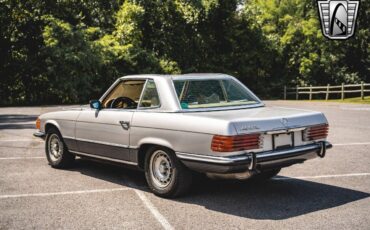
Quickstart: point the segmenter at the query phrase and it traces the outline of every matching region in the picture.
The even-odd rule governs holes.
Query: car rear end
[[[190,147],[176,152],[178,158],[190,168],[202,172],[218,174],[243,173],[258,172],[285,167],[317,157],[324,157],[327,149],[333,146],[326,140],[329,130],[329,126],[326,118],[323,113],[289,108],[267,107],[245,86],[233,77],[222,75],[195,75],[193,76],[183,76],[172,79],[177,96],[180,111],[189,122],[187,122],[197,133],[201,132],[211,135],[210,141],[204,140],[204,145],[195,152]],[[225,128],[213,133],[217,126],[221,127],[223,123]],[[205,121],[200,125],[194,121],[201,119]]]
[[[234,126],[236,132],[225,135],[214,134],[208,146],[211,150],[212,154],[177,153],[177,156],[189,167],[195,170],[215,175],[222,174],[234,175],[238,178],[242,177],[241,173],[248,177],[253,173],[274,169],[278,169],[319,157],[325,157],[326,150],[333,146],[326,140],[329,132],[329,125],[324,115],[319,112],[315,112],[285,108],[273,108],[263,107],[251,109],[230,111],[223,111],[211,112],[207,114],[197,114],[197,116],[205,116],[227,120]]]

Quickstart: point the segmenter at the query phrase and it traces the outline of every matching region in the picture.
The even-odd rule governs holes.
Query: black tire
[[[45,150],[47,159],[50,165],[54,168],[56,168],[63,169],[72,167],[75,159],[75,156],[68,151],[67,146],[66,146],[60,133],[56,128],[50,128],[47,133],[45,144]],[[58,147],[53,147],[55,145]]]
[[[261,181],[265,181],[270,179],[275,176],[280,172],[281,168],[277,168],[279,169],[273,169],[265,171],[263,171],[255,175],[254,175],[252,179],[254,180]]]
[[[192,172],[183,165],[172,150],[166,148],[160,147],[152,147],[147,150],[145,158],[145,176],[149,187],[153,193],[161,197],[170,198],[178,197],[186,193],[190,187],[192,182]],[[155,175],[155,166],[159,161],[162,166],[162,162],[167,163],[168,167],[164,167],[164,172],[169,172],[171,176],[168,178],[164,176],[164,182],[159,180],[158,174],[163,175],[168,175],[164,173],[163,174],[157,169],[157,175]]]

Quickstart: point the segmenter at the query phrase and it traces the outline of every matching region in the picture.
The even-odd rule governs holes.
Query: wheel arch
[[[149,148],[154,147],[159,147],[167,149],[171,151],[176,152],[172,144],[171,146],[171,143],[163,139],[155,138],[147,138],[149,139],[145,139],[140,142],[138,148],[138,154],[137,158],[138,162],[138,166],[140,169],[144,169],[144,165],[145,157]]]
[[[58,123],[56,121],[52,120],[47,120],[49,121],[46,121],[44,126],[45,132],[45,133],[49,133],[47,132],[51,129],[49,128],[55,128],[60,132],[58,133],[62,133],[60,131],[60,127]]]

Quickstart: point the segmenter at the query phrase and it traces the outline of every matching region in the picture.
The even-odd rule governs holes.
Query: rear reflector
[[[213,136],[211,147],[212,151],[219,152],[231,152],[238,151],[255,149],[259,149],[261,144],[260,134],[245,134],[247,135],[227,136],[217,135]]]
[[[319,125],[310,127],[303,131],[303,140],[306,141],[310,141],[314,140],[323,139],[327,138],[329,129],[329,125],[327,124],[323,125]]]

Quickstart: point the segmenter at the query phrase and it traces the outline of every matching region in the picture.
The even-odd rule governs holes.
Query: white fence
[[[341,95],[341,99],[344,100],[345,96],[348,96],[348,94],[351,94],[351,97],[354,97],[353,94],[355,93],[360,96],[362,100],[364,100],[365,94],[366,92],[370,92],[370,89],[366,89],[366,87],[370,86],[370,84],[368,83],[363,83],[359,84],[351,84],[347,85],[343,84],[338,86],[332,86],[329,84],[326,86],[317,86],[301,87],[297,86],[294,88],[288,88],[284,85],[284,100],[286,100],[288,95],[295,95],[295,99],[299,101],[300,95],[307,95],[310,97],[307,99],[312,100],[312,95],[318,95],[322,94],[325,95],[325,100],[329,99],[330,94],[339,94]]]

